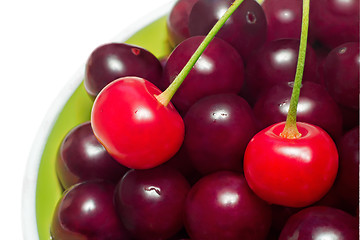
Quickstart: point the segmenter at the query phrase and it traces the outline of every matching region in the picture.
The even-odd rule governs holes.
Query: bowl
[[[29,240],[46,240],[51,239],[50,232],[50,226],[53,213],[56,204],[62,194],[62,189],[57,177],[55,167],[55,161],[57,156],[57,152],[62,140],[71,129],[81,123],[90,120],[90,114],[93,101],[86,92],[83,83],[85,68],[84,63],[70,80],[64,89],[59,94],[43,122],[41,129],[37,135],[28,160],[24,179],[22,201],[22,222],[24,239]],[[156,57],[161,58],[169,54],[171,49],[167,44],[166,18],[174,2],[172,2],[158,9],[130,27],[117,35],[111,42],[124,42],[142,47],[153,53]]]

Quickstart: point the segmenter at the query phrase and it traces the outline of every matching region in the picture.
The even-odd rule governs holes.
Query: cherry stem
[[[181,71],[176,77],[173,82],[169,85],[167,89],[156,97],[159,102],[165,106],[167,106],[173,96],[191,70],[206,48],[227,20],[240,5],[244,0],[235,0],[232,4],[224,14],[217,22],[209,32],[202,42]]]
[[[310,0],[303,0],[302,26],[301,31],[300,43],[296,73],[290,103],[289,109],[284,129],[280,135],[285,138],[292,139],[300,138],[301,134],[298,130],[296,124],[296,120],[297,108],[300,92],[301,85],[305,63],[306,52],[308,32]]]

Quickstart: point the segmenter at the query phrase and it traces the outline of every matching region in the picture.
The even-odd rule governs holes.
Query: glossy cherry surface
[[[290,217],[283,229],[280,236],[279,240],[286,240],[290,239],[303,240],[313,239],[317,240],[328,239],[342,239],[355,240],[359,238],[358,222],[356,218],[338,209],[327,207],[317,206],[319,207],[312,207],[304,209]]]
[[[359,42],[352,42],[343,44],[332,50],[327,56],[324,63],[324,81],[327,88],[332,97],[340,104],[348,108],[359,109],[359,79],[360,57],[360,51]]]
[[[129,239],[129,236],[116,212],[113,200],[115,185],[109,182],[103,181],[88,181],[75,185],[67,190],[59,201],[53,215],[53,219],[51,225],[51,234],[54,240],[120,240]]]
[[[346,42],[359,42],[359,0],[316,0],[310,2],[310,34],[314,36],[319,41],[330,48],[334,48]]]
[[[281,39],[267,43],[255,53],[252,56],[247,63],[245,71],[246,75],[242,95],[252,104],[269,88],[279,83],[289,82],[294,81],[298,57],[299,45],[300,41],[296,39]],[[308,44],[306,55],[303,82],[308,81],[316,81],[316,64],[317,62],[316,55],[313,49]]]
[[[243,175],[228,171],[221,171],[208,175],[199,180],[192,188],[187,197],[185,211],[185,226],[189,235],[192,240],[217,240],[221,239],[234,240],[242,239],[247,240],[265,239],[271,224],[271,210],[269,205],[254,194],[248,186]]]
[[[300,39],[301,28],[302,16],[302,1],[296,0],[265,0],[262,4],[263,9],[267,20],[267,40],[270,41],[279,39],[284,38],[291,38]]]
[[[123,165],[130,168],[137,168],[141,169],[154,167],[170,159],[179,149],[183,141],[184,133],[184,124],[182,119],[170,102],[167,106],[162,105],[156,98],[161,92],[157,87],[148,81],[135,77],[125,77],[112,82],[104,88],[95,100],[92,110],[91,117],[91,124],[95,135],[113,157]]]
[[[174,6],[171,10],[169,16],[167,20],[167,24],[168,38],[171,46],[174,47],[186,39],[190,37],[189,29],[188,27],[189,17],[191,10],[194,5],[198,0],[178,0]]]
[[[299,100],[297,107],[297,121],[304,122],[316,125],[324,129],[335,139],[336,139],[342,135],[342,117],[340,108],[327,91],[323,85],[308,81],[302,84]],[[254,113],[258,120],[262,125],[262,129],[276,123],[285,121],[288,113],[292,91],[293,86],[293,82],[288,83],[280,83],[269,89],[258,99],[254,106]]]
[[[267,24],[264,12],[261,6],[255,0],[245,0],[232,15],[218,33],[217,36],[231,44],[240,54],[245,61],[255,50],[262,46],[266,39],[266,34]],[[217,21],[232,3],[234,1],[228,0],[199,0],[193,7],[190,14],[189,25],[190,36],[202,35],[206,35]]]
[[[292,207],[303,207],[311,204],[319,200],[324,196],[331,187],[335,179],[338,168],[338,154],[335,144],[329,135],[322,129],[313,125],[300,122],[297,123],[297,127],[302,136],[296,139],[289,139],[279,136],[284,128],[285,123],[283,122],[271,126],[261,131],[254,136],[246,148],[244,159],[244,171],[246,179],[251,189],[261,198],[270,203]]]
[[[185,201],[187,194],[190,189],[190,185],[179,172],[170,167],[162,167],[144,170],[130,170],[118,184],[116,188],[115,199],[116,207],[119,215],[123,221],[124,225],[135,239],[145,240],[156,239],[166,239],[174,235],[181,230],[183,223],[182,219]]]
[[[187,111],[190,106],[203,97],[219,93],[238,93],[241,89],[244,78],[244,67],[242,59],[236,50],[230,45],[224,41],[215,37],[208,46],[175,94],[172,101],[176,108],[183,114]],[[173,81],[188,61],[203,40],[204,36],[195,36],[187,39],[176,47],[169,57],[165,67],[163,80],[166,87]]]
[[[128,170],[128,169],[120,164],[111,157],[100,142],[96,138],[93,133],[90,122],[85,122],[75,127],[67,134],[63,140],[58,153],[58,157],[56,161],[56,167],[57,175],[64,189],[66,189],[73,185],[87,180],[98,179],[102,179],[112,181],[115,185]]]
[[[221,170],[229,170],[242,172],[242,161],[246,146],[257,131],[257,127],[255,117],[252,110],[246,101],[240,96],[233,94],[218,94],[203,98],[191,106],[184,119],[186,131],[184,142],[184,146],[187,151],[193,166],[202,174],[206,174]]]
[[[162,77],[162,68],[158,59],[150,52],[145,49],[138,46],[122,43],[110,43],[97,47],[91,54],[88,59],[86,64],[84,84],[86,90],[90,96],[94,97],[109,83],[118,78],[128,76],[135,76],[147,79],[156,85]]]

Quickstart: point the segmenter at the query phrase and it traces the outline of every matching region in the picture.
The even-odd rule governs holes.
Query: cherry
[[[297,127],[302,136],[296,139],[290,139],[279,136],[286,124],[282,122],[271,126],[261,131],[253,137],[246,149],[244,159],[244,171],[247,181],[254,192],[263,199],[271,203],[292,207],[303,207],[311,204],[319,200],[324,196],[331,187],[336,177],[338,165],[338,156],[336,145],[325,131],[318,127],[301,122],[297,123]]]
[[[234,47],[238,51],[242,58],[246,61],[254,51],[263,45],[266,39],[266,34],[267,24],[265,15],[261,5],[254,0],[244,0],[243,4],[238,8],[219,32],[217,36],[218,37],[226,41]],[[189,19],[189,30],[191,36],[206,35],[216,21],[220,18],[227,8],[234,2],[230,0],[199,0],[192,8]]]
[[[191,105],[201,98],[210,95],[220,93],[236,93],[240,92],[244,77],[244,67],[242,58],[234,48],[226,42],[221,39],[215,37],[208,46],[190,72],[174,96],[172,102],[183,116]],[[204,36],[195,36],[187,39],[178,45],[174,50],[169,57],[164,70],[164,78],[163,76],[164,85],[168,86],[175,78],[180,71],[185,65],[198,47],[204,39]]]
[[[189,235],[192,240],[217,240],[221,239],[234,240],[242,239],[249,240],[265,239],[271,224],[271,209],[269,205],[254,194],[248,186],[243,175],[228,171],[220,171],[206,176],[199,180],[191,189],[187,197],[185,207],[185,227]]]
[[[59,201],[54,212],[51,227],[51,235],[54,240],[82,240],[86,239],[91,240],[106,240],[111,239],[116,240],[129,239],[129,235],[116,213],[113,198],[115,185],[112,183],[100,180],[92,180],[74,185],[67,190]]]
[[[291,38],[300,39],[300,35],[302,14],[301,8],[302,4],[302,1],[296,0],[267,0],[262,3],[262,7],[266,16],[267,22],[267,41],[271,41],[283,38]]]
[[[342,118],[340,108],[326,90],[324,86],[310,81],[302,83],[297,109],[297,121],[305,122],[319,126],[325,130],[335,139],[336,139],[342,135]],[[262,129],[278,122],[285,121],[287,116],[289,107],[293,82],[289,83],[280,83],[267,90],[257,101],[254,106],[254,113],[258,120],[262,125]]]
[[[336,184],[336,192],[341,199],[344,204],[349,209],[354,213],[359,203],[359,125],[344,134],[338,143],[339,159],[339,171]]]
[[[190,12],[193,6],[198,0],[178,0],[171,10],[167,20],[168,39],[171,46],[174,47],[176,46],[187,38],[191,37],[190,36],[188,25]]]
[[[95,100],[92,111],[91,122],[94,133],[97,138],[114,158],[122,164],[130,168],[142,169],[154,167],[170,159],[179,149],[182,143],[184,134],[184,122],[171,103],[166,106],[160,103],[156,97],[162,92],[154,85],[148,81],[135,77],[127,77],[118,79],[107,85],[101,92]]]
[[[117,183],[120,179],[129,169],[120,164],[111,157],[100,142],[96,138],[93,133],[90,122],[85,122],[75,127],[66,135],[61,144],[56,162],[56,167],[57,175],[64,189],[66,189],[75,184],[85,181],[95,179],[104,179]]]
[[[84,84],[87,92],[91,97],[95,98],[98,93],[109,83],[118,78],[128,76],[135,76],[147,79],[156,85],[161,77],[162,73],[162,68],[158,59],[150,52],[138,46],[122,43],[110,43],[97,47],[91,54],[88,59],[86,64]]]
[[[290,217],[283,229],[278,240],[295,239],[299,240],[314,239],[345,239],[354,240],[359,238],[358,224],[356,218],[338,209],[332,208],[330,207],[318,206],[304,209]]]
[[[331,49],[337,47],[342,44],[348,42],[359,42],[359,0],[317,0],[311,1],[310,14],[310,33],[323,44],[327,46]]]
[[[158,239],[166,239],[176,234],[182,228],[183,224],[182,218],[183,214],[185,201],[187,194],[190,189],[190,185],[179,172],[171,168],[162,166],[157,168],[142,170],[131,170],[121,179],[116,188],[115,199],[115,203],[118,213],[122,220],[126,228],[135,239],[145,240]]]
[[[333,98],[340,104],[348,108],[359,109],[359,84],[360,52],[359,42],[350,42],[341,45],[332,50],[327,56],[324,63],[324,79],[325,85]]]
[[[255,53],[252,56],[248,61],[245,70],[246,74],[242,94],[250,103],[251,105],[269,88],[279,83],[285,82],[285,83],[293,81],[295,76],[300,42],[298,39],[281,39],[267,43]],[[316,65],[317,61],[315,52],[311,47],[307,45],[305,65],[303,76],[303,81],[316,81]]]
[[[190,107],[184,118],[186,132],[184,140],[184,146],[188,153],[190,161],[197,170],[203,174],[207,174],[221,170],[229,170],[242,172],[242,161],[246,146],[252,137],[256,134],[257,128],[255,117],[248,103],[240,96],[233,94],[216,94],[201,99]]]

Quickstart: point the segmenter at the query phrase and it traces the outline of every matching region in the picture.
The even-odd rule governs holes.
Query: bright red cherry
[[[105,87],[99,94],[95,100],[91,115],[91,122],[94,133],[97,138],[117,161],[130,168],[141,169],[152,168],[170,159],[179,149],[183,141],[184,135],[184,124],[182,119],[171,103],[164,105],[156,98],[161,92],[157,87],[150,82],[141,78],[135,77],[125,77],[116,80]]]
[[[335,144],[329,135],[323,130],[316,126],[301,122],[296,123],[301,136],[294,139],[290,139],[280,136],[284,128],[285,123],[281,122],[273,125],[256,134],[249,143],[246,150],[244,158],[244,170],[245,176],[249,185],[256,194],[263,199],[271,203],[291,207],[303,207],[311,204],[323,197],[331,187],[336,177],[338,166],[338,153]]]

